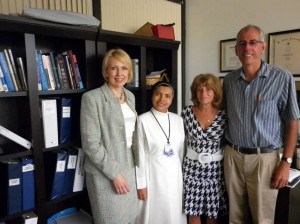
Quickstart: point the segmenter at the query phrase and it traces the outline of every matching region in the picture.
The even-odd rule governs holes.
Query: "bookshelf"
[[[67,195],[57,200],[49,200],[45,178],[46,167],[44,162],[49,152],[61,149],[67,146],[80,146],[80,104],[82,94],[88,90],[96,88],[103,84],[101,72],[101,65],[103,57],[108,49],[118,47],[123,48],[133,58],[139,59],[139,87],[127,87],[135,94],[137,110],[140,115],[151,108],[150,93],[151,87],[146,86],[146,75],[153,71],[165,69],[174,86],[177,87],[177,52],[180,42],[145,37],[102,30],[98,32],[98,28],[72,26],[5,15],[0,15],[0,49],[11,48],[15,57],[23,57],[27,77],[28,91],[8,92],[0,92],[0,125],[12,131],[33,143],[33,147],[29,150],[15,146],[13,150],[6,148],[7,139],[0,136],[0,146],[4,149],[4,153],[0,154],[0,161],[7,159],[20,158],[24,156],[33,156],[35,168],[35,203],[36,207],[31,210],[9,215],[0,215],[0,222],[15,223],[21,223],[21,217],[26,212],[34,211],[37,215],[40,224],[44,224],[50,216],[64,209],[75,206],[89,211],[89,204],[86,190]],[[56,90],[42,91],[38,89],[38,81],[35,49],[39,49],[43,52],[60,52],[71,50],[76,54],[84,89]],[[71,143],[66,145],[60,145],[45,149],[43,131],[43,123],[41,117],[40,101],[44,99],[57,98],[66,97],[72,99],[72,133]],[[171,110],[177,112],[176,100],[174,100]]]

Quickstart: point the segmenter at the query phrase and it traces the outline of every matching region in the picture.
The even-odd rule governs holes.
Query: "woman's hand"
[[[146,201],[144,200],[146,200],[148,195],[147,194],[147,188],[142,188],[144,189],[138,189],[137,192],[139,201],[140,200]]]
[[[130,190],[130,188],[124,176],[120,174],[113,180],[114,189],[115,187],[115,192],[118,194],[127,194]]]

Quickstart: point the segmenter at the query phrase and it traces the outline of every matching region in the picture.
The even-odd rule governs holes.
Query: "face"
[[[212,104],[213,100],[214,100],[215,94],[213,90],[203,85],[199,85],[201,86],[198,86],[197,91],[197,98],[198,100],[200,105],[207,105]]]
[[[265,43],[261,42],[259,32],[255,29],[249,29],[249,30],[242,32],[238,37],[238,39],[236,47],[236,54],[239,58],[242,64],[244,65],[248,65],[260,63],[261,59],[261,55],[262,55],[265,49]]]
[[[171,104],[173,99],[173,89],[169,87],[164,86],[160,86],[156,88],[152,96],[152,104],[153,106],[156,110],[164,113],[167,112],[167,111]]]
[[[127,83],[129,75],[129,71],[125,64],[119,61],[115,58],[114,57],[110,57],[108,61],[108,65],[106,69],[107,81],[108,79],[108,85],[115,88],[122,87]]]

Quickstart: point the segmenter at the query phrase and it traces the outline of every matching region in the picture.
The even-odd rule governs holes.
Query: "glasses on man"
[[[263,43],[262,41],[254,40],[249,40],[251,41],[246,42],[248,41],[241,41],[237,43],[237,46],[243,48],[247,46],[247,44],[251,46],[252,47],[256,47],[259,43]]]

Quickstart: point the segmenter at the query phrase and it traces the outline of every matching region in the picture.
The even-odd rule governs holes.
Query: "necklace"
[[[125,100],[125,95],[123,90],[120,96],[121,97],[116,97],[121,101]]]
[[[169,130],[169,135],[168,133],[169,136],[167,136],[161,125],[157,119],[152,111],[151,112],[155,119],[158,124],[163,132],[167,140],[167,144],[170,144],[170,140],[169,142],[170,138],[170,122],[169,113],[168,114]]]

